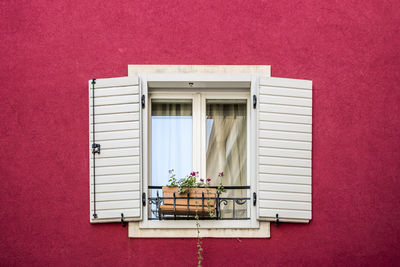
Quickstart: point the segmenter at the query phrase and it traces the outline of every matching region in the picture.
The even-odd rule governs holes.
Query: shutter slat
[[[308,80],[297,79],[283,78],[273,77],[271,77],[267,79],[262,79],[260,80],[260,84],[261,86],[265,86],[281,88],[304,89],[311,90],[312,88],[312,81]]]
[[[269,165],[267,164],[283,166],[302,167],[311,167],[311,160],[307,159],[295,159],[289,158],[269,157],[260,157],[260,164],[264,164]]]
[[[259,145],[261,148],[264,147],[274,148],[283,149],[287,149],[306,150],[311,150],[311,142],[294,141],[286,140],[281,140],[267,139],[263,138],[265,139],[260,139]]]
[[[311,142],[311,134],[305,133],[299,133],[284,131],[278,131],[272,130],[274,129],[268,130],[260,129],[259,133],[259,137],[262,138],[267,138],[279,140],[287,140],[300,141]]]
[[[264,130],[268,130],[285,131],[294,132],[311,133],[311,125],[302,124],[298,124],[290,122],[278,122],[260,121],[260,126],[259,124],[260,129]]]
[[[275,200],[292,201],[311,202],[311,194],[298,194],[294,193],[278,192],[265,192],[261,191],[260,194],[259,199],[262,200]]]
[[[126,221],[141,219],[141,173],[140,164],[141,160],[140,149],[140,121],[141,111],[139,103],[140,95],[140,90],[137,77],[124,77],[120,78],[97,79],[94,88],[94,98],[91,81],[89,81],[89,113],[90,145],[94,142],[100,145],[100,153],[93,154],[90,147],[90,198],[91,222],[120,222],[122,212]]]
[[[312,99],[304,98],[289,97],[283,96],[265,95],[261,95],[260,98],[260,103],[271,104],[277,104],[290,106],[294,106],[311,107],[312,105]]]
[[[311,168],[307,168],[305,167],[301,168],[297,167],[277,166],[266,164],[260,164],[260,168],[259,169],[260,173],[280,174],[292,175],[307,176],[311,175]]]
[[[128,104],[137,104],[139,101],[139,95],[120,95],[122,96],[117,96],[103,97],[95,98],[95,102],[94,106],[96,107],[105,105],[109,105]],[[92,104],[90,104],[90,107],[92,107]]]
[[[103,202],[99,202],[97,205],[97,210],[101,211],[110,210],[115,210],[115,208],[122,209],[128,209],[139,205],[139,200],[126,200],[122,201],[115,201],[109,202],[111,201]]]
[[[124,216],[125,221],[136,220],[136,218],[140,217],[141,215],[141,211],[139,208],[127,209],[115,208],[117,209],[107,210],[100,210],[96,211],[98,218],[104,218],[104,222],[120,222],[121,214],[121,213],[125,215]],[[98,220],[93,222],[102,222]],[[134,203],[138,203],[136,202],[131,202]]]
[[[258,125],[258,166],[257,170],[258,178],[258,219],[274,221],[278,213],[280,221],[291,222],[308,222],[311,218],[311,187],[312,163],[311,159],[312,139],[312,81],[277,78],[269,78],[260,80],[259,96]]]
[[[103,175],[109,175],[116,174],[114,175],[122,174],[126,174],[139,173],[139,166],[136,164],[128,164],[124,166],[105,166],[107,167],[96,166],[96,175],[100,176]]]
[[[311,98],[312,98],[312,90],[293,88],[279,88],[268,86],[261,86],[260,89],[260,94],[264,94],[280,96],[298,97]]]
[[[139,147],[135,147],[137,148],[128,148],[110,149],[106,150],[102,149],[100,154],[97,154],[95,155],[96,159],[111,158],[119,157],[136,156],[139,154]],[[93,154],[91,154],[90,156],[91,160],[93,158]]]
[[[312,115],[312,111],[311,107],[288,106],[276,104],[266,104],[260,103],[260,112],[267,112],[280,114],[297,115],[301,115],[310,116]]]
[[[133,181],[139,181],[140,177],[140,174],[138,173],[134,174],[132,174],[106,175],[96,177],[96,185],[104,184],[123,183],[130,183]]]
[[[281,174],[266,174],[260,173],[259,176],[259,181],[262,185],[262,182],[278,183],[285,184],[293,184],[310,185],[311,181],[310,177],[304,176],[285,175]]]
[[[259,216],[265,218],[269,218],[273,221],[277,213],[278,214],[281,222],[308,222],[311,218],[311,211],[288,210],[273,208],[275,209],[261,208],[260,208],[259,212]],[[300,221],[300,220],[304,220],[305,221]]]
[[[286,114],[282,114],[267,112],[260,112],[260,116],[259,120],[262,121],[270,121],[281,122],[303,124],[311,124],[312,122],[312,117],[307,115],[298,115]]]
[[[260,185],[260,190],[265,192],[270,191],[285,192],[304,193],[306,194],[311,193],[311,187],[312,186],[308,185],[288,184],[276,182],[272,183],[265,182],[261,182]]]
[[[260,199],[260,202],[263,207],[268,208],[286,209],[293,210],[301,210],[310,211],[311,209],[311,203],[307,202],[286,201],[284,201],[266,200]]]
[[[135,113],[122,113],[116,114],[98,115],[97,113],[95,121],[97,127],[97,124],[107,123],[124,122],[129,122],[133,121],[137,122],[139,119],[139,113],[137,112],[133,112]],[[91,121],[90,123],[92,124],[93,122]]]
[[[101,132],[95,133],[95,138],[97,142],[109,140],[113,140],[130,139],[134,139],[139,138],[139,130],[118,130],[120,131],[115,131]]]
[[[139,81],[139,80],[137,76],[133,77],[119,77],[113,78],[97,79],[95,88],[98,89],[103,88],[118,87],[127,86],[138,85]]]
[[[137,91],[139,90],[138,86],[131,86],[127,87],[123,87],[103,88],[95,88],[95,98],[100,97],[105,97],[121,95],[129,95],[136,94],[140,93]]]
[[[135,148],[139,147],[139,139],[137,138],[133,139],[115,140],[108,140],[99,142],[101,146],[101,153],[108,149],[113,149],[122,148],[120,149],[131,147],[135,147]]]
[[[96,192],[96,200],[97,202],[106,201],[112,201],[131,200],[139,200],[139,191],[135,190],[137,191],[116,192],[99,193],[101,192]]]
[[[128,165],[133,164],[137,165],[141,162],[139,162],[139,157],[137,156],[134,156],[130,157],[126,157],[106,158],[100,158],[96,159],[96,167],[113,166]]]
[[[96,133],[109,131],[128,130],[138,130],[139,128],[139,123],[140,122],[132,120],[134,121],[124,122],[106,123],[96,124],[95,127],[95,131]]]
[[[132,182],[128,183],[124,183],[106,184],[101,184],[96,186],[96,193],[106,193],[115,192],[134,191],[138,191],[139,189],[139,183],[135,182],[136,183],[130,183]]]
[[[125,113],[132,112],[139,112],[139,104],[123,104],[119,105],[112,105],[95,107],[95,113],[96,115],[111,114]]]

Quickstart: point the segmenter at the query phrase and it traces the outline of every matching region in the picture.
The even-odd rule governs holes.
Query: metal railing
[[[160,192],[163,186],[148,186],[149,194],[148,200],[149,206],[149,220],[191,220],[195,219],[195,215],[193,211],[193,206],[189,205],[190,200],[201,200],[200,204],[196,207],[196,213],[202,214],[198,219],[217,220],[250,220],[250,186],[223,186],[226,192],[224,193],[217,192],[215,197],[211,197],[205,196],[203,192],[201,197],[194,197],[189,195],[188,191],[184,197],[178,197],[174,192],[172,197],[165,197]],[[237,197],[229,196],[233,194],[228,192],[232,190],[245,190],[245,197]],[[162,207],[166,200],[173,200],[172,209],[167,212],[163,211]],[[215,200],[215,206],[212,207],[212,216],[209,215],[210,206],[206,204],[211,200]],[[182,199],[186,200],[185,206],[180,206],[179,209],[176,201]],[[214,186],[208,187],[218,189]]]

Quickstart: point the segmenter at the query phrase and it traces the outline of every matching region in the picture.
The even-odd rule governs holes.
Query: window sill
[[[179,228],[178,224],[175,228],[145,228],[141,227],[140,222],[129,222],[128,233],[129,238],[197,238],[197,233],[195,227],[187,228]],[[223,238],[270,238],[270,222],[258,222],[258,228],[230,228],[232,229],[222,228],[218,229],[202,228],[200,231],[200,237]]]
[[[200,228],[203,229],[248,229],[252,228],[256,229],[260,227],[260,222],[254,219],[250,220],[200,220]],[[196,220],[165,220],[161,221],[155,220],[144,220],[139,223],[139,227],[143,229],[144,228],[159,229],[196,229],[196,224],[195,226]]]

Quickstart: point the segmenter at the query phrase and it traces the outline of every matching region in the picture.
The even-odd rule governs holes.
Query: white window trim
[[[157,74],[153,75],[149,74],[141,76],[141,83],[144,92],[148,95],[149,89],[149,85],[155,85],[161,88],[168,88],[173,86],[188,87],[188,83],[194,81],[193,84],[201,83],[201,87],[205,86],[210,89],[209,84],[213,87],[217,87],[223,91],[231,88],[238,84],[241,88],[246,83],[248,92],[246,93],[248,101],[248,112],[250,119],[248,123],[249,130],[255,118],[251,113],[250,91],[250,87],[257,79],[257,75],[251,75],[247,74],[241,75],[217,75],[213,74],[193,75],[182,74],[182,75]],[[230,229],[246,229],[253,228],[257,229],[261,226],[256,218],[256,207],[250,204],[250,208],[251,220],[205,220],[201,222],[201,228]],[[148,208],[143,209],[143,219],[139,224],[139,228],[163,229],[180,228],[195,228],[195,223],[192,221],[158,221],[148,220]],[[149,108],[143,112],[143,119],[144,125],[142,134],[143,140],[143,158],[147,160],[143,164],[143,192],[147,192],[149,172],[149,165],[148,163],[150,159],[148,149],[149,136],[148,129]],[[227,99],[230,98],[244,98],[244,94],[240,93],[233,96],[228,96],[222,93],[216,93],[208,92],[204,94],[205,97],[216,96]],[[250,141],[255,139],[248,135],[249,144],[247,154],[250,156],[255,153],[250,153],[250,151],[256,151],[255,143]],[[248,174],[254,173],[256,166],[254,161],[248,160]],[[250,177],[250,192],[256,192],[256,181]],[[184,98],[188,96],[186,93],[179,97]],[[178,97],[177,95],[169,95],[170,98]],[[198,122],[194,121],[194,125],[200,125]],[[202,127],[205,127],[204,122],[202,122]],[[149,100],[145,103],[149,106]],[[199,162],[195,158],[193,162]],[[197,152],[201,148],[196,148]],[[195,168],[200,166],[193,165]],[[205,101],[204,97],[201,101]],[[204,170],[204,166],[200,168]]]
[[[259,221],[259,228],[252,228],[242,229],[238,228],[234,229],[230,228],[220,229],[205,228],[200,230],[200,237],[225,238],[270,238],[270,223],[265,221]],[[169,229],[141,228],[140,229],[139,222],[129,222],[128,233],[129,238],[197,238],[197,233],[196,229],[182,228],[177,227]]]
[[[206,170],[205,157],[205,144],[203,143],[205,139],[205,112],[206,99],[247,99],[247,114],[251,113],[250,104],[250,88],[247,88],[247,91],[243,91],[231,93],[230,91],[220,92],[198,92],[202,90],[197,89],[196,92],[187,92],[184,88],[181,93],[177,89],[168,92],[152,91],[149,94],[148,106],[150,111],[151,105],[151,99],[193,99],[193,171],[200,171],[200,177],[205,177]],[[256,207],[252,205],[252,192],[256,192],[255,184],[252,184],[250,173],[251,173],[251,163],[249,159],[247,162],[247,184],[251,187],[247,196],[250,200],[248,205],[250,220],[204,220],[201,224],[201,228],[258,228],[259,226],[256,216]],[[166,221],[148,220],[148,209],[144,208],[144,213],[143,220],[139,227],[146,228],[173,228],[178,226],[180,228],[194,228],[194,221]],[[143,181],[143,192],[148,192],[147,187],[151,174],[151,168],[149,163],[147,172],[148,174],[147,181]],[[144,142],[150,143],[150,128],[147,133],[145,129],[143,133],[144,138]],[[247,121],[248,136],[247,134],[247,141],[250,145],[251,119]],[[251,152],[251,146],[247,145],[247,158],[250,158]],[[145,156],[151,163],[150,147]],[[150,126],[150,116],[147,116],[148,124]],[[202,140],[199,142],[195,141]],[[196,111],[201,110],[201,112]],[[147,141],[145,140],[147,136]]]
[[[245,73],[256,74],[263,78],[271,77],[271,65],[128,65],[128,76],[137,76],[145,74],[164,73],[174,74],[181,73],[179,74],[189,73],[193,74],[198,73],[220,73],[241,74]]]
[[[194,88],[210,87],[223,89],[240,88],[247,88],[251,93],[251,88],[257,88],[258,85],[259,75],[255,74],[243,74],[244,70],[240,71],[236,70],[236,74],[162,74],[139,74],[143,93],[148,95],[148,87],[157,88],[187,88],[189,82],[192,82]],[[251,219],[247,221],[209,220],[205,220],[201,222],[201,227],[206,237],[270,237],[270,227],[269,222],[259,222],[256,218],[257,207],[250,205],[251,209]],[[147,206],[143,210],[143,222],[129,222],[129,237],[193,237],[193,230],[195,227],[194,221],[148,221]],[[148,152],[148,120],[143,118],[143,145],[142,150],[144,162],[142,164],[142,170],[144,179],[142,184],[144,192],[147,192],[148,182]],[[257,164],[256,159],[256,131],[252,131],[252,136],[250,136],[250,143],[247,150],[250,155],[248,171],[251,177],[255,177]],[[248,104],[251,128],[255,129],[256,123],[256,114],[255,110],[251,108],[251,100]],[[257,192],[256,183],[256,179],[250,179],[251,192]],[[270,76],[270,70],[269,66],[261,66],[266,67],[267,71],[263,69],[263,74]],[[143,117],[148,119],[148,108],[143,111]],[[129,75],[136,75],[135,71],[130,68]],[[230,67],[241,67],[239,66],[227,66]],[[253,154],[248,151],[254,151]]]

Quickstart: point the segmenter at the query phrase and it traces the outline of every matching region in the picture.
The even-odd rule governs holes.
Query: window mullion
[[[197,171],[201,172],[201,125],[200,127],[201,119],[201,114],[200,116],[201,110],[201,101],[200,94],[196,92],[193,96],[193,170],[197,172]]]
[[[201,177],[206,178],[206,154],[207,150],[206,145],[206,115],[205,117],[206,109],[206,99],[205,94],[201,94],[201,105],[199,115],[200,113],[200,124],[201,126],[200,137],[201,151],[200,149],[201,165]]]

